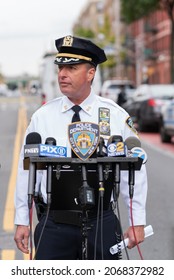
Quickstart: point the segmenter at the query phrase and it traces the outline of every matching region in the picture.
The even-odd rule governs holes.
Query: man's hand
[[[131,228],[130,226],[126,232],[125,231],[124,238],[128,238],[129,240],[128,246],[126,246],[130,249],[134,247],[135,245],[136,247],[136,240],[138,244],[144,241],[144,225],[140,226],[134,226],[135,233],[136,237],[136,239],[135,241],[133,230],[132,226]]]
[[[29,227],[27,226],[22,225],[18,225],[16,229],[16,231],[14,239],[19,250],[21,250],[23,253],[28,254],[29,254],[28,244],[29,238]]]

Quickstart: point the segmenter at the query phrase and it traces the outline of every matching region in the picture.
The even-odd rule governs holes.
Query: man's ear
[[[95,74],[96,70],[94,67],[91,67],[88,71],[88,78],[90,82],[94,79]]]

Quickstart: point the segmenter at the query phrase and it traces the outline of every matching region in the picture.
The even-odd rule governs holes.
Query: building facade
[[[112,66],[106,64],[104,79],[116,77],[125,78],[132,80],[138,85],[142,83],[170,83],[171,78],[170,67],[170,52],[171,30],[171,23],[167,12],[163,10],[158,10],[126,26],[121,20],[120,13],[120,0],[90,0],[84,8],[74,26],[73,31],[75,34],[79,27],[85,30],[91,30],[93,36],[92,40],[103,47],[109,59],[112,55]]]
[[[130,35],[134,43],[134,54],[133,52],[134,60],[134,66],[137,85],[143,82],[147,82],[152,84],[157,83],[163,84],[170,83],[170,49],[171,31],[171,27],[169,18],[166,12],[162,10],[160,10],[152,13],[148,16],[142,19],[136,21],[127,27],[127,31]]]

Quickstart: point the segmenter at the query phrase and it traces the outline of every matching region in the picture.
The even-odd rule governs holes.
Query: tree
[[[95,34],[94,34],[93,30],[89,29],[90,28],[85,28],[78,26],[74,31],[74,35],[81,37],[83,37],[91,39],[95,38]]]
[[[143,17],[147,15],[151,12],[159,7],[159,4],[160,0],[137,0],[139,1],[132,0],[126,1],[128,0],[121,0],[121,12],[123,21],[127,22],[125,23],[130,23]]]
[[[170,52],[171,57],[170,62],[171,82],[172,83],[174,83],[174,0],[137,0],[139,1],[131,0],[121,0],[121,8],[122,18],[126,23],[130,23],[143,17],[146,16],[155,10],[160,9],[165,9],[168,14],[171,24],[171,36],[170,43],[171,41]]]

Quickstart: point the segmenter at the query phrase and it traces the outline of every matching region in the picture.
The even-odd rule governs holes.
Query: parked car
[[[108,80],[104,81],[104,82],[101,88],[100,95],[100,96],[108,98],[116,102],[117,102],[118,95],[120,92],[120,88],[123,86],[126,94],[126,96],[128,96],[134,92],[135,88],[135,86],[133,82],[129,80],[119,79],[111,79],[113,80]]]
[[[172,100],[163,106],[161,114],[160,132],[161,141],[165,143],[170,143],[172,138],[174,135],[174,99],[172,99]]]
[[[0,83],[0,96],[7,96],[8,92],[8,88],[6,84],[2,83]]]
[[[161,110],[164,104],[170,100],[174,97],[174,85],[170,84],[153,84],[155,85],[142,84],[136,89],[134,93],[127,101],[123,106],[123,107],[130,115],[134,123],[136,123],[138,126],[139,131],[146,131],[150,130],[159,131],[159,129],[161,121]]]

